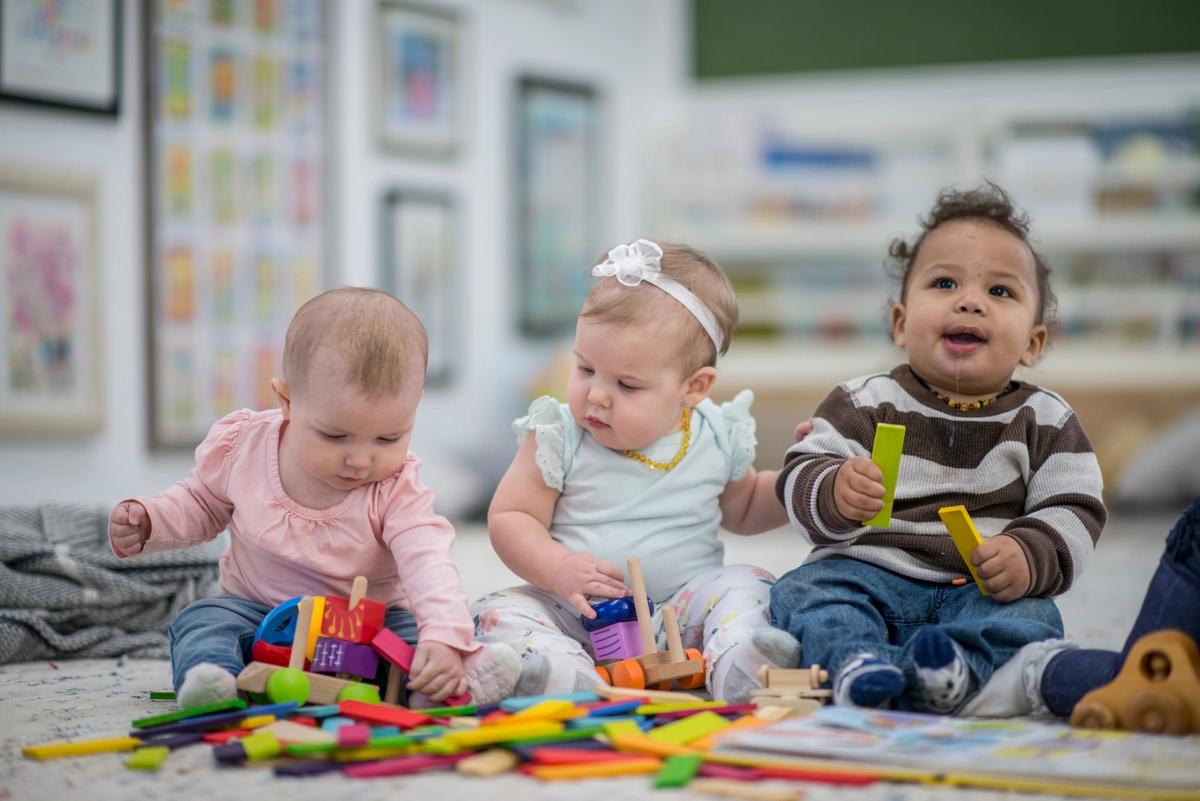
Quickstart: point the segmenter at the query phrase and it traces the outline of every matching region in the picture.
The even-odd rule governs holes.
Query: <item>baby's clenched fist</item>
[[[135,501],[128,501],[117,505],[111,513],[108,530],[110,539],[119,555],[127,556],[140,553],[150,534],[151,525],[148,513],[143,505]]]

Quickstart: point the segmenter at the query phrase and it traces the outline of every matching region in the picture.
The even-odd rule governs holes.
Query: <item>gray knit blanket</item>
[[[216,581],[218,556],[224,549],[223,538],[193,548],[149,554],[122,560],[113,555],[107,539],[107,510],[77,506],[48,504],[35,507],[0,507],[0,664],[48,658],[73,658],[118,656],[167,657],[167,624],[185,605],[212,592]]]

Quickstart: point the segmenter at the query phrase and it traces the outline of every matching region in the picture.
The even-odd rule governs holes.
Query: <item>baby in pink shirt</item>
[[[172,665],[180,706],[194,706],[236,696],[235,677],[245,665],[258,624],[275,605],[298,594],[348,596],[356,575],[368,578],[368,597],[390,606],[385,625],[416,646],[408,688],[435,701],[470,690],[476,703],[489,703],[510,694],[519,674],[519,659],[511,647],[476,644],[464,590],[450,553],[454,532],[448,521],[433,511],[433,493],[417,477],[420,461],[408,450],[424,382],[428,348],[424,327],[404,304],[384,292],[346,287],[323,293],[304,304],[292,320],[286,338],[282,376],[270,382],[280,409],[260,412],[240,410],[218,420],[196,452],[196,467],[188,477],[153,497],[122,500],[110,516],[109,537],[118,557],[210,541],[228,526],[231,545],[220,559],[220,595],[195,602],[179,613],[170,627]]]

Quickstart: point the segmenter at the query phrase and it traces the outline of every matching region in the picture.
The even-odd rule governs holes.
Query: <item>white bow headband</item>
[[[687,309],[698,321],[715,345],[718,354],[722,350],[722,338],[720,329],[712,312],[689,290],[679,282],[662,275],[660,263],[663,252],[659,244],[643,239],[639,239],[631,243],[619,245],[608,252],[607,259],[592,269],[592,275],[598,277],[616,277],[621,284],[634,287],[643,281],[650,283],[667,293]]]

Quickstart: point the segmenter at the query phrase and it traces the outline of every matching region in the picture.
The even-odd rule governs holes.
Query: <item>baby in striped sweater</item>
[[[942,193],[914,242],[895,241],[889,252],[900,269],[900,296],[891,309],[892,341],[906,352],[907,362],[887,372],[847,381],[835,388],[814,413],[814,432],[788,450],[776,489],[796,529],[816,546],[806,563],[782,577],[771,592],[772,621],[800,641],[804,664],[820,663],[834,678],[835,703],[950,713],[958,712],[999,667],[1027,643],[1062,636],[1062,620],[1051,596],[1065,592],[1084,568],[1105,523],[1101,472],[1089,441],[1071,407],[1056,393],[1013,378],[1017,365],[1033,366],[1044,347],[1054,302],[1047,267],[1028,242],[1028,222],[999,187],[989,185],[975,191]],[[862,525],[883,507],[882,471],[869,459],[876,426],[883,422],[907,427],[890,523],[882,529]],[[989,595],[981,595],[938,516],[939,507],[964,504],[985,538],[970,558]]]

